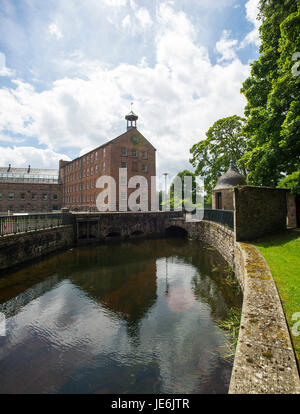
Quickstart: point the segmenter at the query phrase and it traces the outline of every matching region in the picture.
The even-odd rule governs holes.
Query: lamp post
[[[168,173],[164,172],[166,173],[163,173],[163,174],[165,178],[165,195],[164,200],[161,201],[164,201],[165,205],[164,203],[165,207],[165,210],[163,208],[163,211],[165,211],[167,210],[167,181]]]

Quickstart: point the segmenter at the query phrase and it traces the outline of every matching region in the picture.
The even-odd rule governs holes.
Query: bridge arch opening
[[[166,229],[165,234],[168,237],[172,237],[187,238],[188,236],[188,232],[184,229],[180,227],[176,226],[171,226]]]
[[[106,235],[106,238],[110,238],[121,237],[121,233],[116,231],[113,231],[109,233]]]
[[[139,236],[144,234],[144,232],[140,230],[137,230],[133,232],[132,231],[131,236]]]

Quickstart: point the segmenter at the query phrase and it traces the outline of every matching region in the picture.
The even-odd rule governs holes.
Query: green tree
[[[217,180],[218,173],[223,173],[228,170],[231,159],[235,166],[246,176],[246,168],[240,160],[247,150],[247,145],[245,137],[242,132],[242,128],[244,124],[244,119],[236,115],[220,119],[214,123],[212,127],[206,132],[206,139],[195,144],[190,150],[192,157],[190,161],[195,169],[195,173],[203,177],[205,184],[205,189],[209,196]]]
[[[251,75],[243,84],[241,91],[248,101],[245,110],[246,121],[243,131],[248,140],[248,150],[241,160],[247,167],[247,182],[251,184],[276,186],[281,178],[299,169],[300,163],[300,141],[299,137],[300,119],[300,73],[295,72],[296,66],[295,58],[300,50],[300,1],[290,0],[261,0],[259,17],[262,22],[260,29],[261,46],[259,59],[251,65]]]
[[[290,190],[291,194],[295,194],[293,195],[299,194],[300,196],[300,170],[299,170],[290,174],[279,182],[278,187],[279,188],[285,188]]]

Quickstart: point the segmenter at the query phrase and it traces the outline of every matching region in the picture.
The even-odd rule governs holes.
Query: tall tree
[[[246,122],[243,131],[248,140],[248,150],[241,161],[245,163],[248,173],[247,180],[248,184],[276,186],[281,178],[292,173],[300,168],[300,141],[299,137],[300,123],[300,72],[298,73],[295,59],[300,58],[300,0],[261,0],[259,17],[262,22],[260,29],[261,45],[259,59],[252,64],[250,77],[244,82],[241,91],[246,97],[248,102],[245,109]]]
[[[218,173],[224,173],[229,167],[231,160],[234,164],[246,176],[246,171],[245,167],[240,161],[247,149],[247,145],[245,137],[242,133],[242,128],[244,124],[244,119],[236,115],[229,117],[220,119],[214,123],[212,127],[206,132],[206,139],[195,144],[190,150],[192,157],[190,161],[195,169],[195,173],[203,177],[205,184],[205,189],[209,194],[216,183]]]

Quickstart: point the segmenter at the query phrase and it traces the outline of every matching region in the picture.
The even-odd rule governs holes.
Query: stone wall
[[[253,245],[244,243],[235,243],[235,273],[243,289],[243,304],[239,335],[230,384],[229,393],[254,394],[271,394],[300,393],[300,384],[296,361],[279,295],[270,271],[264,259],[260,253]]]
[[[172,218],[183,216],[183,212],[139,212],[135,213],[131,212],[117,212],[115,213],[91,213],[87,214],[81,213],[72,213],[75,220],[75,235],[76,239],[79,244],[84,244],[88,242],[93,242],[102,240],[113,235],[123,238],[129,238],[136,235],[143,236],[164,236],[166,225],[166,221]]]
[[[233,231],[217,223],[209,221],[204,220],[198,221],[196,220],[186,221],[182,218],[177,218],[173,219],[169,219],[165,224],[166,228],[177,227],[184,228],[187,232],[189,237],[198,240],[215,247],[228,263],[233,267],[234,265],[234,235]]]
[[[239,186],[234,188],[234,222],[236,238],[236,241],[249,241],[269,233],[286,230],[287,205],[286,200],[286,190],[262,187]]]
[[[214,190],[212,192],[212,207],[213,209],[217,209],[217,194],[221,192],[221,205],[222,203],[221,209],[228,210],[233,210],[234,206],[233,205],[233,188],[226,188],[228,189],[224,189]]]
[[[74,234],[72,225],[68,225],[50,229],[39,230],[30,232],[4,236],[0,238],[0,271],[4,270],[23,263],[30,260],[39,258],[43,256],[72,246],[74,242]]]
[[[287,193],[287,203],[288,223],[288,227],[291,228],[296,228],[297,226],[297,221],[296,196],[289,193]]]

